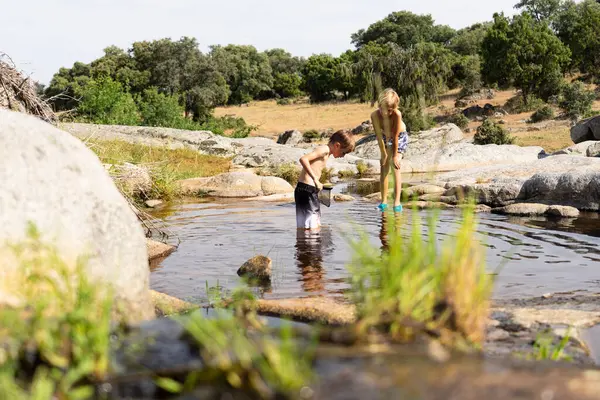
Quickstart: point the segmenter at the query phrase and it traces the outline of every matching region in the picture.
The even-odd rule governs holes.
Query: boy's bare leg
[[[394,207],[400,205],[401,194],[402,184],[401,170],[394,167],[393,169],[394,173]]]

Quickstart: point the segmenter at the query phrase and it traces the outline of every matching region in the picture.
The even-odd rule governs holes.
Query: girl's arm
[[[392,116],[392,134],[394,139],[393,141],[393,145],[392,152],[394,158],[398,153],[398,141],[401,128],[401,124],[402,120],[401,117],[401,113],[397,110]]]
[[[380,121],[377,114],[377,110],[371,114],[371,119],[376,136],[380,151],[381,157],[381,163],[382,165],[386,163],[388,155],[387,154],[385,144],[382,135],[382,128],[380,125]]]

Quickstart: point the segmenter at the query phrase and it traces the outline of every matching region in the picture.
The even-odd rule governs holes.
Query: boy
[[[303,168],[299,177],[298,183],[295,189],[294,195],[296,206],[297,229],[318,229],[321,225],[320,216],[321,218],[320,205],[318,197],[318,193],[323,187],[319,180],[323,169],[325,167],[327,159],[332,155],[336,158],[340,158],[354,150],[354,140],[350,132],[341,130],[334,133],[331,137],[327,145],[322,145],[316,148],[311,152],[301,157],[299,161]]]

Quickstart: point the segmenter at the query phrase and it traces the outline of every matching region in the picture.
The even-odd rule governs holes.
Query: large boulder
[[[443,146],[463,140],[464,136],[461,130],[455,124],[447,124],[427,131],[411,133],[409,136],[409,143],[406,155],[406,158],[410,158],[411,156],[439,150]],[[359,157],[367,159],[380,159],[380,153],[375,133],[361,139],[356,142],[356,147],[353,155]]]
[[[74,123],[64,123],[59,126],[70,133],[82,139],[94,138],[100,140],[121,140],[130,143],[140,144],[157,147],[164,147],[172,149],[189,148],[204,154],[228,157],[234,156],[242,145],[232,139],[220,135],[216,135],[209,131],[194,131],[169,128],[109,125],[101,125]]]
[[[585,141],[554,152],[552,155],[564,155],[587,156],[596,156],[594,155],[590,155],[588,148],[593,147],[592,152],[596,149],[600,149],[599,145],[600,141],[591,140],[589,141]]]
[[[534,161],[509,165],[499,165],[473,168],[441,174],[436,177],[436,183],[444,186],[448,189],[445,195],[459,197],[464,194],[477,194],[478,200],[482,203],[494,206],[504,206],[516,201],[536,202],[554,205],[565,205],[587,210],[598,210],[600,206],[600,159],[587,157],[575,157],[567,155],[557,155]]]
[[[205,178],[193,178],[180,181],[181,188],[186,193],[192,195],[202,194],[217,197],[244,198],[266,196],[293,192],[293,187],[286,181],[277,177],[265,177],[256,175],[254,172],[244,171],[221,174],[213,177]]]
[[[153,317],[154,313],[149,294],[149,271],[145,235],[135,215],[96,156],[78,139],[34,117],[0,109],[0,155],[3,166],[0,171],[0,241],[2,249],[0,259],[0,304],[6,303],[3,294],[14,292],[13,296],[19,297],[19,288],[10,287],[10,277],[15,275],[19,264],[9,246],[27,240],[27,227],[31,222],[40,233],[40,240],[55,247],[58,254],[68,265],[73,265],[78,257],[87,257],[86,270],[91,280],[112,286],[117,307],[127,322],[135,322]]]
[[[439,171],[449,171],[479,166],[502,164],[511,164],[536,160],[545,154],[541,147],[522,147],[514,145],[486,145],[482,146],[476,145],[465,139],[461,130],[455,124],[446,124],[431,130],[418,133],[414,133],[409,136],[409,144],[401,164],[401,171],[405,173],[415,173]],[[380,159],[380,153],[375,135],[370,135],[358,141],[354,155],[362,158],[376,160]]]
[[[570,134],[572,140],[575,144],[590,140],[600,140],[600,116],[596,116],[581,121],[577,124],[571,128]]]
[[[304,138],[301,132],[297,130],[289,130],[279,135],[277,142],[278,144],[287,145],[296,145],[304,142]]]

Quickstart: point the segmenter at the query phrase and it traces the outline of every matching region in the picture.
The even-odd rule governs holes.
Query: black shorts
[[[296,206],[296,212],[297,228],[308,229],[315,229],[321,227],[321,217],[320,204],[316,187],[300,182],[299,181],[295,189],[294,195]]]

